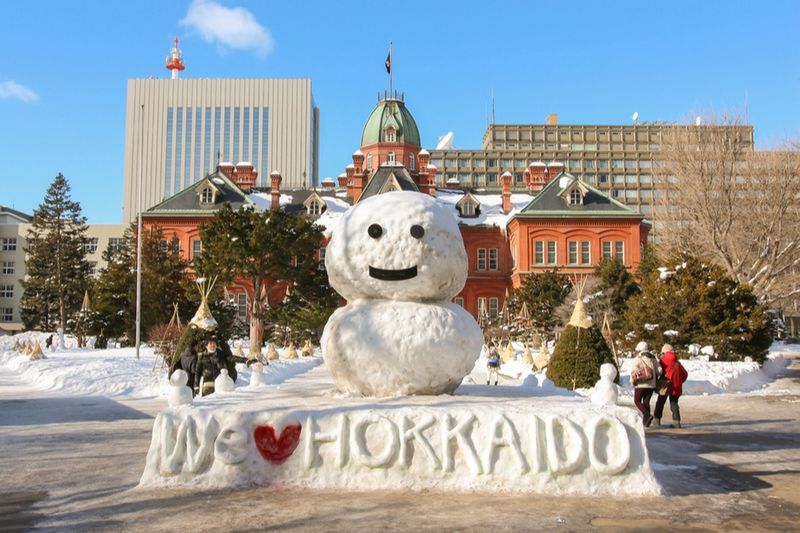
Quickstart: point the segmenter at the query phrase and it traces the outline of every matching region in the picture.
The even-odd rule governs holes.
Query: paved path
[[[702,531],[762,530],[797,531],[800,513],[800,361],[796,361],[770,388],[771,394],[739,394],[681,398],[686,429],[648,431],[647,444],[656,473],[668,496],[655,498],[621,499],[602,497],[550,497],[541,495],[315,491],[257,488],[233,491],[142,490],[135,488],[143,468],[154,415],[165,405],[161,400],[129,400],[119,402],[99,397],[59,397],[44,393],[32,393],[15,384],[13,375],[0,375],[0,532],[40,528],[45,530],[160,531],[236,531],[265,530],[330,531],[475,531],[676,529]]]

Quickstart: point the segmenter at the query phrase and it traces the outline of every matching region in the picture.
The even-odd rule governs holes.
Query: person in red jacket
[[[682,393],[682,385],[688,377],[688,373],[678,360],[671,345],[665,344],[662,348],[662,356],[659,362],[662,370],[661,376],[667,381],[664,387],[660,381],[658,389],[659,394],[656,403],[654,413],[654,427],[660,427],[660,422],[666,400],[669,399],[672,416],[672,423],[670,427],[677,428],[681,428],[681,423],[680,410],[678,404],[679,398]]]

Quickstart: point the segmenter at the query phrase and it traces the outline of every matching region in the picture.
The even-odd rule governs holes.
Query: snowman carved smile
[[[396,270],[381,269],[373,266],[369,266],[369,275],[373,278],[385,281],[401,281],[411,279],[417,276],[417,265],[409,268]]]

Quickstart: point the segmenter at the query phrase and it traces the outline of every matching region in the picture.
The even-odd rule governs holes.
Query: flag
[[[389,74],[391,73],[391,50],[387,56],[385,63],[385,67],[388,75]]]

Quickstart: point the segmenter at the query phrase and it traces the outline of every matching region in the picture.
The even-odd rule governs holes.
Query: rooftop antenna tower
[[[171,71],[171,79],[179,79],[179,71],[183,71],[185,67],[182,57],[181,51],[178,46],[179,40],[177,36],[174,39],[174,45],[166,59],[166,68]]]

